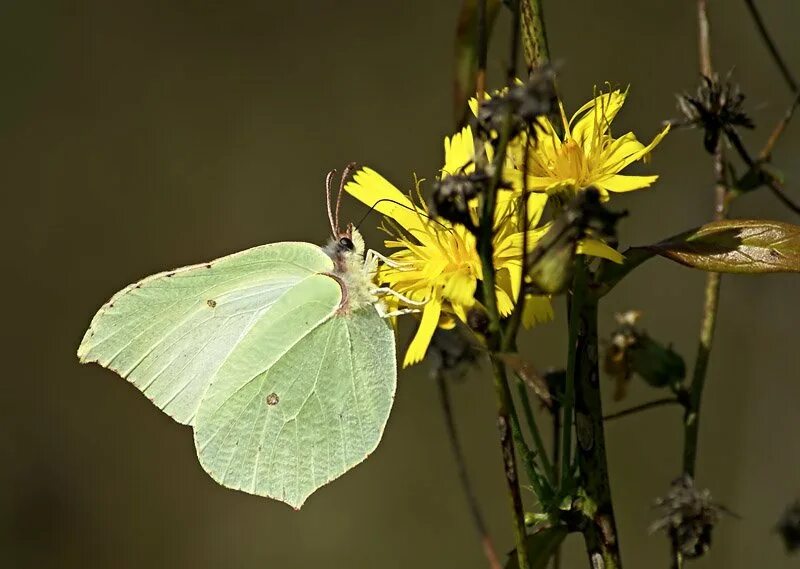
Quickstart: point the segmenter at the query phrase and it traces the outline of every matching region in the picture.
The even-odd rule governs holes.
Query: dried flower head
[[[428,351],[428,359],[432,376],[436,377],[441,374],[450,379],[462,379],[471,368],[476,365],[481,350],[475,344],[474,336],[465,330],[462,326],[458,325],[451,329],[438,328],[433,334]]]
[[[794,553],[800,550],[800,498],[788,506],[781,518],[776,528],[783,540],[788,553]]]
[[[663,515],[650,526],[650,532],[666,531],[674,548],[687,558],[696,558],[701,556],[710,548],[713,528],[723,513],[731,514],[725,507],[713,502],[709,490],[697,490],[691,476],[685,474],[672,482],[668,495],[656,500],[656,506]]]
[[[721,133],[735,134],[734,129],[740,127],[752,129],[755,125],[743,109],[745,97],[738,85],[731,82],[729,73],[722,82],[716,74],[711,77],[702,76],[702,81],[694,95],[687,93],[678,96],[678,107],[684,116],[684,120],[675,122],[677,126],[694,127],[701,128],[705,130],[704,147],[710,153],[714,153]]]
[[[470,202],[483,193],[488,185],[490,177],[484,169],[476,172],[455,174],[448,176],[436,181],[433,188],[433,203],[435,212],[438,216],[451,222],[463,225],[472,231],[476,230],[471,210]]]
[[[474,121],[476,132],[489,140],[504,129],[506,121],[510,119],[510,134],[512,138],[522,132],[529,132],[535,137],[536,133],[532,126],[538,118],[552,113],[559,107],[555,89],[555,74],[552,68],[544,67],[534,72],[527,82],[518,84],[495,93],[479,106]]]

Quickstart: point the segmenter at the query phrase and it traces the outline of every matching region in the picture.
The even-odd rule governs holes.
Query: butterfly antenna
[[[359,228],[368,215],[380,204],[384,202],[388,202],[391,203],[427,218],[447,231],[451,231],[451,228],[437,220],[429,214],[399,202],[390,198],[381,198],[375,202],[369,208],[356,225],[355,227]]]
[[[340,181],[336,202],[334,219],[338,232],[339,224],[339,215],[342,197],[344,188],[351,173],[357,166],[357,165],[354,161],[345,166]]]
[[[327,211],[333,237],[338,239],[338,221],[334,216],[332,208],[332,180],[336,173],[336,170],[332,170],[327,173],[325,184],[326,192],[326,199]],[[338,206],[337,208],[337,219],[338,217]]]

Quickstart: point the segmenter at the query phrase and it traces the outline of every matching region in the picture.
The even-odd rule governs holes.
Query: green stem
[[[570,312],[571,328],[576,328],[576,342],[569,347],[576,353],[573,357],[573,370],[575,397],[576,456],[581,487],[585,492],[588,504],[584,512],[591,517],[583,530],[587,553],[592,567],[603,567],[607,569],[622,569],[618,539],[610,487],[604,436],[603,415],[599,380],[597,320],[598,302],[597,297],[587,292],[588,270],[584,257],[580,256],[576,259],[576,272],[572,293],[572,303]]]
[[[522,38],[526,63],[529,71],[547,64],[550,60],[549,49],[543,14],[543,0],[520,0],[522,4]]]
[[[518,396],[522,403],[523,414],[533,439],[536,451],[536,456],[540,461],[547,477],[553,485],[557,485],[558,481],[551,463],[539,429],[535,419],[526,385],[520,379],[516,383]]]
[[[575,307],[583,304],[585,291],[585,273],[576,274],[576,279],[568,309],[569,324],[568,329],[568,346],[566,380],[563,399],[561,404],[563,411],[561,450],[561,489],[568,487],[573,472],[571,467],[573,415],[575,395],[576,367],[576,359],[578,335],[578,320]],[[578,277],[584,280],[578,283]]]

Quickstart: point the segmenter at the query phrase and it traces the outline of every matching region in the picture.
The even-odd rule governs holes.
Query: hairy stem
[[[588,270],[584,256],[576,258],[576,273],[573,285],[570,312],[570,329],[575,331],[575,343],[570,345],[573,363],[573,374],[567,380],[574,379],[575,397],[574,402],[575,408],[576,454],[580,483],[586,494],[584,512],[591,517],[582,530],[591,567],[603,567],[607,569],[618,569],[622,567],[608,472],[603,421],[603,413],[599,381],[597,319],[598,302],[596,296],[587,292]]]

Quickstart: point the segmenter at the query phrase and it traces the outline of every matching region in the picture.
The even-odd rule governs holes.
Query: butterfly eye
[[[338,243],[340,247],[346,249],[350,251],[353,251],[355,247],[353,242],[350,238],[346,237],[341,237]]]

